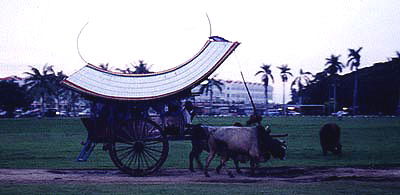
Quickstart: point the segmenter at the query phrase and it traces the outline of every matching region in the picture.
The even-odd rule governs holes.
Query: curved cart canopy
[[[174,68],[160,72],[145,74],[125,74],[107,71],[90,64],[87,65],[63,81],[64,84],[80,92],[93,96],[117,100],[132,100],[136,101],[143,100],[151,100],[173,95],[194,87],[204,80],[209,76],[221,65],[240,43],[236,42],[231,42],[224,40],[212,40],[210,39],[196,55],[185,63]]]

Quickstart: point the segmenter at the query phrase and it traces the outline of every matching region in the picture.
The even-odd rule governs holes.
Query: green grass
[[[333,117],[273,117],[264,119],[264,124],[270,125],[272,132],[277,134],[288,133],[290,137],[284,138],[288,143],[287,161],[274,160],[261,164],[261,166],[400,166],[400,117],[374,117],[344,118],[340,120]],[[115,169],[107,153],[101,150],[101,143],[96,148],[87,163],[79,163],[74,161],[82,147],[79,143],[86,138],[86,132],[79,119],[0,119],[0,168],[44,168],[67,169],[84,169],[88,168],[105,169]],[[172,185],[168,184],[152,185],[104,184],[100,185],[86,184],[0,184],[0,194],[228,194],[322,194],[384,194],[398,194],[400,188],[397,182],[367,182],[345,181],[333,181],[329,182],[307,183],[303,184],[297,183],[246,184],[186,184]],[[320,127],[327,122],[336,122],[342,129],[342,142],[344,154],[341,158],[331,155],[323,156],[320,148],[318,133]],[[191,148],[190,141],[171,141],[168,158],[162,168],[188,168],[188,155]],[[194,122],[212,125],[230,125],[237,121],[244,122],[246,118],[199,118]],[[210,167],[215,167],[215,163]]]
[[[113,165],[109,161],[107,154],[97,149],[89,163],[78,163],[74,161],[76,157],[79,153],[82,147],[79,142],[86,139],[86,133],[79,119],[6,119],[0,121],[0,142],[2,143],[0,147],[0,168],[86,168],[102,168],[104,167],[113,168]]]
[[[0,194],[89,194],[132,194],[151,195],[172,194],[176,195],[185,194],[197,195],[210,194],[216,195],[221,194],[241,194],[246,195],[261,194],[310,195],[318,195],[323,194],[328,195],[347,194],[374,195],[378,194],[393,195],[397,194],[400,190],[400,184],[393,182],[386,183],[376,182],[322,182],[318,183],[298,183],[288,184],[282,183],[260,184],[202,184],[194,185],[186,184],[172,185],[166,184],[154,185],[140,184],[142,185],[122,184],[86,184],[88,185],[80,184],[22,184],[14,185],[0,184]]]
[[[263,121],[271,127],[273,134],[289,133],[288,137],[283,139],[288,142],[287,161],[274,160],[264,163],[264,166],[354,166],[363,165],[367,166],[386,165],[400,165],[400,140],[400,118],[392,117],[345,118],[341,120],[331,117],[273,117]],[[101,150],[101,144],[98,145],[87,163],[79,163],[74,161],[82,147],[79,143],[86,139],[86,132],[79,119],[58,119],[0,119],[0,168],[109,168],[114,169],[115,167],[109,158],[108,153]],[[336,122],[342,129],[342,142],[344,154],[341,158],[331,155],[323,156],[320,147],[318,133],[320,126],[328,122]],[[163,168],[188,168],[188,157],[191,147],[190,141],[171,141],[170,146],[170,152]],[[236,121],[244,122],[246,118],[201,118],[194,122],[212,125],[229,125]]]

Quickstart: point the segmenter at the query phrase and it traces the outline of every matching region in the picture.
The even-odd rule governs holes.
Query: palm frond
[[[254,75],[257,76],[259,74],[261,74],[265,72],[266,71],[259,71]]]

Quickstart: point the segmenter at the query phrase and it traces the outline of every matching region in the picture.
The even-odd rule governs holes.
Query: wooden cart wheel
[[[169,147],[168,141],[163,134],[160,125],[149,119],[142,119],[121,123],[118,128],[114,129],[113,141],[109,150],[109,154],[114,164],[122,171],[132,176],[143,176],[151,174],[159,169],[165,161],[168,155]]]

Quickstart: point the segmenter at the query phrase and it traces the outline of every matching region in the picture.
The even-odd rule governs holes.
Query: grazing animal
[[[326,155],[328,151],[332,152],[335,155],[341,155],[342,153],[342,146],[340,143],[340,128],[337,124],[333,123],[329,123],[322,126],[319,133],[320,137],[320,142],[323,154]]]
[[[270,135],[270,131],[265,130],[262,126],[250,127],[242,127],[229,126],[225,127],[208,127],[210,132],[208,140],[208,145],[210,150],[204,171],[206,177],[210,177],[208,173],[208,168],[216,153],[222,158],[220,164],[217,168],[217,173],[223,167],[225,167],[225,162],[232,158],[240,156],[245,156],[250,160],[251,172],[254,176],[257,163],[269,160],[271,155],[275,158],[284,159],[286,154],[286,145],[282,142],[276,139],[273,139]],[[233,177],[232,173],[227,169],[228,176]]]

